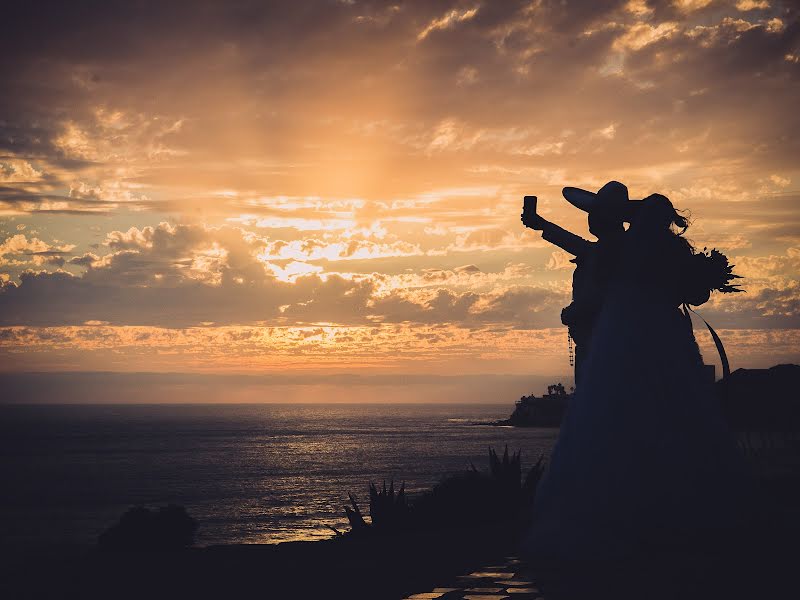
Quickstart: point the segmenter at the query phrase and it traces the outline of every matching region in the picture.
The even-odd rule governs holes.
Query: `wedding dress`
[[[682,544],[718,537],[735,527],[745,509],[746,467],[732,433],[728,430],[709,382],[704,381],[703,362],[687,317],[678,307],[693,295],[688,274],[692,252],[686,240],[666,230],[655,236],[635,235],[630,229],[626,234],[624,254],[611,281],[593,335],[579,385],[571,401],[545,475],[536,493],[533,523],[522,544],[529,554],[570,559],[586,559],[631,553],[646,547]]]

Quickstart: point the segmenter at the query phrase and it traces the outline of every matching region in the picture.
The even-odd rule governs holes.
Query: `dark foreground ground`
[[[557,600],[629,599],[633,600],[722,599],[768,600],[800,597],[800,466],[794,458],[759,470],[763,499],[751,527],[734,532],[704,548],[688,545],[668,552],[640,554],[621,561],[600,556],[589,564],[530,562],[519,556],[516,540],[526,525],[510,520],[479,526],[466,520],[457,527],[427,532],[347,535],[320,542],[296,542],[271,545],[238,545],[195,548],[172,552],[131,553],[102,551],[96,548],[46,548],[23,550],[0,545],[0,600],[32,598],[128,599],[197,598],[234,599],[242,598],[397,599],[541,598]]]
[[[431,534],[396,535],[366,540],[342,538],[321,542],[298,542],[273,545],[222,546],[167,553],[132,554],[61,550],[32,554],[7,552],[2,558],[0,598],[321,598],[444,598],[544,598],[550,600],[588,600],[596,598],[667,599],[770,599],[800,597],[800,529],[781,512],[772,516],[769,533],[735,535],[724,546],[705,551],[691,548],[660,555],[639,556],[623,561],[598,560],[588,564],[530,563],[516,558],[510,531],[469,529]]]
[[[0,598],[323,598],[399,598],[434,587],[440,579],[454,578],[464,571],[477,569],[494,557],[502,558],[508,551],[506,533],[495,531],[463,531],[449,533],[402,535],[366,540],[342,538],[315,542],[292,542],[273,545],[231,545],[161,553],[101,553],[92,550],[73,553],[62,549],[46,555],[4,555],[1,573]],[[475,544],[477,534],[481,543]]]

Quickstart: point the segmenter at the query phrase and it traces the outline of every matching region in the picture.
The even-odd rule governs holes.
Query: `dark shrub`
[[[198,523],[189,516],[185,508],[177,505],[169,505],[152,510],[141,506],[133,507],[123,514],[118,522],[99,536],[98,543],[103,550],[124,551],[157,551],[182,549],[193,545]]]

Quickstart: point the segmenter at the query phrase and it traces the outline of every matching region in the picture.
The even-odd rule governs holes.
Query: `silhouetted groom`
[[[565,187],[562,193],[571,204],[588,213],[589,232],[598,238],[594,243],[570,232],[526,209],[522,213],[522,221],[525,226],[542,232],[543,238],[575,257],[572,261],[576,266],[573,277],[573,291],[571,304],[564,308],[561,315],[562,323],[567,326],[575,345],[575,371],[576,387],[580,379],[582,365],[585,359],[595,322],[604,301],[608,281],[620,257],[625,222],[630,207],[627,186],[613,180],[606,184],[596,193],[572,187]]]

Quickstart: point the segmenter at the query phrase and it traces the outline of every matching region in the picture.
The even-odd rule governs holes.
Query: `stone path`
[[[452,600],[499,600],[504,599],[517,600],[542,598],[542,595],[532,579],[525,574],[525,565],[515,557],[508,557],[503,564],[488,566],[480,570],[467,574],[459,576],[445,586],[435,588],[428,592],[418,593],[407,596],[405,600],[427,600],[431,599]]]
[[[406,596],[405,600],[515,600],[519,599],[556,600],[736,600],[799,598],[794,574],[797,570],[797,548],[792,546],[791,552],[767,553],[759,560],[756,554],[744,552],[706,554],[684,550],[679,553],[637,557],[624,561],[600,561],[567,567],[553,563],[532,565],[512,556],[467,574],[460,575],[431,590]]]

